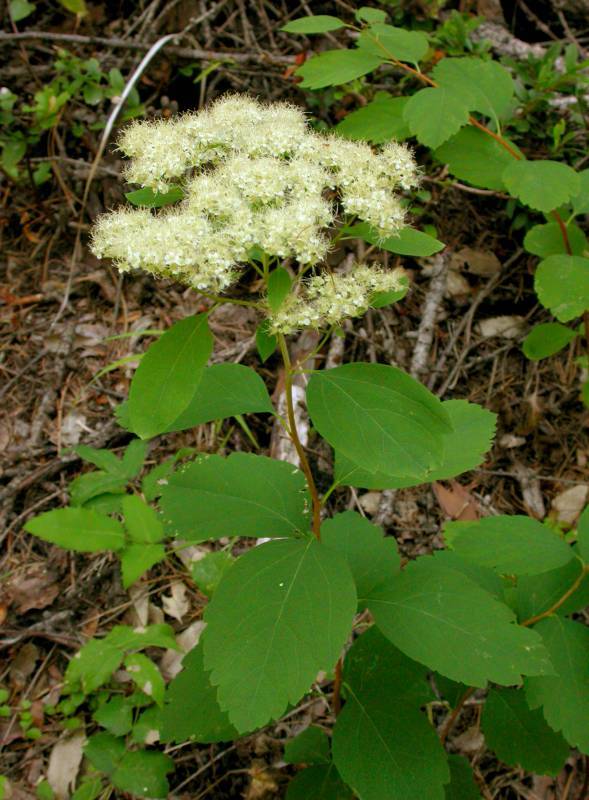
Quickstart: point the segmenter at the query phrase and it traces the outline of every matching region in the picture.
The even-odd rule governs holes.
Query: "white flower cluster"
[[[397,234],[404,224],[404,214],[396,191],[416,185],[417,171],[411,154],[403,145],[390,143],[377,154],[366,144],[347,141],[334,136],[317,134],[309,129],[301,110],[286,104],[265,105],[245,96],[228,96],[197,114],[187,114],[175,120],[133,123],[123,134],[119,146],[131,159],[126,174],[128,180],[161,193],[180,183],[186,195],[181,203],[156,213],[143,209],[125,208],[100,217],[94,229],[92,248],[96,256],[113,258],[120,270],[137,269],[174,278],[200,290],[224,291],[237,277],[239,264],[247,262],[250,249],[255,245],[271,256],[294,259],[303,265],[315,265],[325,258],[330,244],[325,232],[335,221],[338,205],[344,213],[364,219],[384,237]]]
[[[369,267],[363,263],[354,267],[350,274],[343,275],[323,273],[312,277],[304,283],[302,292],[298,295],[290,295],[270,320],[269,330],[273,333],[289,334],[301,328],[323,328],[341,323],[342,319],[362,315],[368,309],[375,294],[401,291],[407,288],[407,278],[403,269],[386,270],[379,266]]]

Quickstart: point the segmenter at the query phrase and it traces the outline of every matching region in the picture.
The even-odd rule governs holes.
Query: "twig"
[[[424,373],[428,371],[428,359],[433,340],[437,314],[445,291],[447,279],[448,261],[447,255],[441,254],[434,258],[431,281],[421,313],[421,320],[418,331],[410,369],[411,376],[417,379]]]

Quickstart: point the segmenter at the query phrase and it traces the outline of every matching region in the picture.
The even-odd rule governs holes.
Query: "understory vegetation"
[[[3,517],[0,598],[0,800],[143,797],[321,800],[584,800],[589,794],[589,286],[588,41],[586,21],[575,3],[376,3],[150,2],[109,4],[10,0],[0,41],[6,67],[0,90],[3,265],[0,501]]]

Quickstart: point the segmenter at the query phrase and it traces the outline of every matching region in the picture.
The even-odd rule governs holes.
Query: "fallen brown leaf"
[[[433,490],[440,506],[444,513],[453,520],[463,521],[479,519],[480,515],[479,510],[478,501],[462,486],[454,480],[450,482],[450,489],[437,482],[432,483]]]

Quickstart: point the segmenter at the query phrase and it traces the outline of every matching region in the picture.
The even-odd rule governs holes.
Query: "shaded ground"
[[[82,198],[102,130],[92,128],[112,110],[108,100],[93,108],[75,98],[33,149],[27,171],[52,156],[53,178],[39,186],[4,179],[0,185],[2,268],[0,279],[1,350],[0,487],[3,527],[0,683],[31,700],[37,717],[49,691],[56,697],[67,661],[88,637],[106,630],[116,621],[134,623],[145,611],[145,601],[122,590],[117,561],[103,555],[82,557],[45,545],[22,531],[22,525],[32,514],[68,503],[67,484],[83,467],[69,449],[78,442],[121,449],[130,437],[116,425],[112,411],[127,395],[133,361],[96,377],[107,365],[141,351],[148,339],[108,337],[167,326],[203,307],[201,298],[174,285],[142,276],[122,279],[116,271],[96,261],[83,245],[76,258],[76,234],[84,245],[89,224],[99,211],[121,202],[124,188],[118,177],[122,165],[111,146],[99,163],[84,214]],[[565,490],[585,485],[589,452],[588,412],[580,401],[576,345],[539,364],[525,360],[520,343],[530,325],[547,318],[532,292],[533,260],[518,247],[522,236],[512,232],[503,199],[446,183],[439,167],[430,167],[420,207],[420,224],[433,224],[449,249],[444,265],[448,278],[437,304],[437,323],[421,379],[444,398],[468,398],[499,414],[496,442],[484,465],[453,484],[382,493],[335,491],[332,508],[359,508],[385,527],[407,557],[441,546],[442,521],[470,510],[542,515]],[[162,3],[97,5],[77,29],[72,15],[41,10],[17,27],[111,39],[117,43],[70,42],[65,46],[82,57],[96,56],[104,73],[116,66],[126,76],[157,36],[185,29],[194,13],[206,16],[180,44],[164,50],[145,72],[138,89],[148,115],[167,115],[202,103],[228,90],[253,92],[267,99],[290,98],[302,104],[307,100],[289,76],[289,65],[306,44],[276,31],[285,20],[306,12],[295,3]],[[283,741],[306,719],[322,720],[327,710],[320,693],[279,725],[230,746],[177,748],[173,790],[183,797],[281,797],[290,772],[281,762]],[[346,331],[344,360],[373,360],[410,369],[417,332],[432,289],[432,262],[403,260],[413,279],[413,291],[398,307],[371,312]],[[476,699],[458,723],[450,747],[469,756],[493,798],[575,798],[581,787],[580,763],[573,757],[557,781],[535,778],[501,765],[485,751],[477,729]],[[42,738],[33,744],[22,737],[18,725],[9,719],[0,730],[5,739],[0,772],[10,777],[23,798],[31,795],[61,728],[45,718]],[[1,45],[11,91],[30,94],[50,79],[58,42],[41,38]],[[231,420],[156,440],[148,458],[153,465],[183,445],[209,451],[251,450],[251,442]],[[217,358],[259,365],[253,341],[255,318],[228,308],[213,316]],[[165,617],[180,632],[199,619],[206,599],[188,582],[179,562],[168,561],[145,580],[152,618],[163,618],[162,598],[174,580],[186,580],[191,608],[179,621]],[[311,106],[320,119],[330,123],[358,101],[350,94]],[[239,61],[233,64],[193,58],[181,47],[231,51]],[[310,450],[324,486],[330,485],[330,456],[311,439]],[[516,316],[510,334],[482,335],[480,321]],[[270,447],[271,431],[266,417],[249,420],[262,447]],[[261,370],[272,388],[280,381],[278,361],[270,360]],[[346,3],[330,3],[320,10],[343,13]],[[71,135],[76,122],[83,128],[80,136]],[[217,67],[194,82],[211,64]]]

